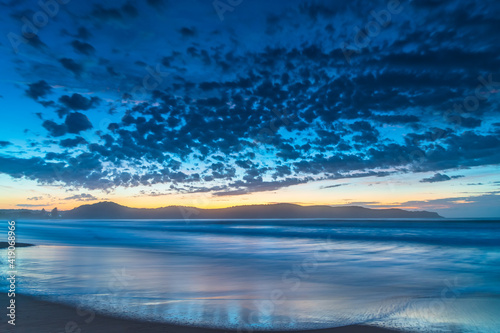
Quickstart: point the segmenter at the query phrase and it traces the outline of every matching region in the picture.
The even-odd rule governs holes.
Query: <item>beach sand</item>
[[[16,248],[21,247],[27,247],[34,246],[33,244],[23,243],[16,243],[15,246]],[[4,249],[9,247],[9,244],[6,242],[0,242],[0,249]]]
[[[11,333],[129,333],[157,333],[161,332],[184,333],[209,333],[236,332],[228,330],[191,327],[140,321],[121,318],[112,317],[96,313],[92,321],[90,314],[81,312],[79,316],[75,307],[43,301],[33,297],[17,294],[15,299],[16,309],[16,326],[8,325],[7,308],[9,301],[7,294],[3,293],[0,297],[0,307],[2,311],[1,317],[0,332]],[[373,333],[396,332],[396,331],[366,326],[354,325],[344,327],[307,331],[296,331],[294,332],[327,333]],[[242,329],[242,333],[247,331]]]

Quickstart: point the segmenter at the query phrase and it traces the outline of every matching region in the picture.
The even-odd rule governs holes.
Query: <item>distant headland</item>
[[[151,209],[126,207],[112,202],[100,202],[92,205],[83,205],[68,211],[59,211],[55,209],[51,212],[36,210],[0,210],[0,218],[39,218],[48,219],[55,218],[78,219],[275,219],[302,218],[306,219],[317,218],[347,219],[352,218],[406,218],[429,219],[443,218],[438,213],[425,211],[411,211],[400,209],[373,209],[356,206],[329,206],[325,205],[305,206],[285,203],[261,205],[251,205],[212,209],[207,209],[179,206],[171,206]]]

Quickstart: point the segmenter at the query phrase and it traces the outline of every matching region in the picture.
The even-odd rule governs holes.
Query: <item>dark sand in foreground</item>
[[[34,246],[33,244],[23,243],[16,243],[15,246],[16,248],[21,247],[27,247]],[[4,249],[9,247],[9,246],[8,242],[0,242],[0,249]]]
[[[200,328],[137,321],[96,314],[93,320],[89,322],[90,314],[79,316],[76,308],[44,301],[28,296],[16,294],[16,326],[7,323],[8,317],[6,316],[9,299],[6,294],[2,292],[0,299],[1,317],[0,332],[13,333],[123,333],[157,333],[161,332],[198,333],[211,333],[234,332],[229,330]],[[344,327],[309,331],[296,331],[294,332],[327,333],[351,333],[355,332],[366,333],[373,333],[396,332],[396,331],[366,326],[353,325]]]

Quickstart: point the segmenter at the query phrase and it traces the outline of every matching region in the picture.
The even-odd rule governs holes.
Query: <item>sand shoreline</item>
[[[6,316],[9,299],[5,293],[0,295],[0,307],[4,312],[1,316],[0,332],[11,333],[19,332],[28,333],[121,333],[158,333],[162,332],[185,333],[236,333],[236,331],[222,329],[202,328],[135,320],[113,317],[96,313],[91,321],[92,315],[88,312],[82,311],[78,312],[77,308],[71,306],[49,302],[25,295],[16,294],[16,326],[7,323],[8,317]],[[392,330],[360,325],[353,325],[344,327],[317,330],[301,331],[293,331],[297,333],[381,333],[398,332]],[[248,331],[242,329],[242,333]]]
[[[16,243],[15,246],[16,248],[23,247],[28,247],[35,246],[34,244],[24,243]],[[5,249],[9,247],[9,243],[7,242],[0,242],[0,249]]]

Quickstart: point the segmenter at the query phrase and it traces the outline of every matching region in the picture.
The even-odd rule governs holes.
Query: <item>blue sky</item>
[[[175,204],[214,207],[259,203],[292,202],[303,204],[356,204],[374,208],[389,207],[435,210],[446,216],[500,216],[499,204],[500,122],[499,116],[500,68],[498,35],[500,5],[494,1],[320,1],[99,1],[47,1],[43,7],[37,1],[1,1],[2,15],[0,102],[2,113],[0,140],[0,174],[3,208],[70,208],[88,201],[111,200],[128,205],[154,207]]]

